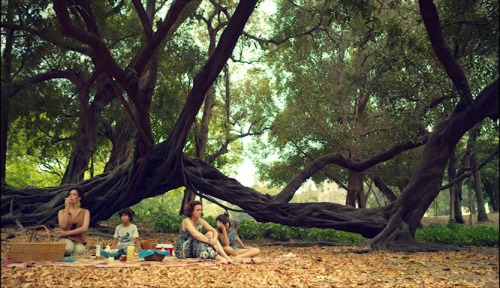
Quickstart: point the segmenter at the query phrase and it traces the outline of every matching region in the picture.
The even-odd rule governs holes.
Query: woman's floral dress
[[[178,238],[175,249],[175,256],[179,259],[191,258],[214,259],[218,255],[216,251],[207,243],[201,242],[195,239],[188,231],[184,231],[180,230]],[[200,222],[198,222],[197,229],[202,234],[202,226]]]

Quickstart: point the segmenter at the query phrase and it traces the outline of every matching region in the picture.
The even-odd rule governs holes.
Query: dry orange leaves
[[[55,267],[37,266],[30,268],[1,268],[1,287],[363,287],[499,287],[499,263],[498,248],[468,248],[458,252],[406,253],[397,253],[380,251],[364,254],[352,253],[359,247],[319,247],[293,248],[277,246],[260,246],[262,252],[260,256],[264,259],[280,259],[269,263],[253,264],[241,264],[183,267],[135,267],[131,268],[119,267]],[[2,243],[2,259],[4,255],[5,243]],[[164,235],[171,239],[176,235]]]
[[[58,267],[43,267],[2,269],[2,287],[184,287],[499,287],[498,253],[492,253],[491,249],[477,248],[459,252],[415,253],[410,254],[404,253],[378,252],[360,254],[348,252],[352,247],[323,247],[291,248],[264,246],[262,250],[262,258],[269,258],[287,255],[297,257],[287,257],[285,261],[274,261],[270,263],[221,265],[201,267],[167,267],[107,268],[83,267],[62,268]]]

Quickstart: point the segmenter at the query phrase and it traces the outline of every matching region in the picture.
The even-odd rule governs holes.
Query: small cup
[[[152,249],[152,245],[150,241],[149,240],[145,240],[141,242],[141,248],[146,250],[150,250]]]

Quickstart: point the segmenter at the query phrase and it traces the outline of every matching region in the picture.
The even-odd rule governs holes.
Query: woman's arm
[[[68,221],[69,213],[66,208],[63,210],[59,210],[58,215],[58,224],[60,229],[64,229],[67,225]]]
[[[67,227],[69,215],[69,202],[67,198],[65,198],[65,203],[64,201],[65,206],[64,209],[59,211],[58,214],[58,220],[59,228],[63,229]]]
[[[232,222],[234,223],[234,228],[232,229],[235,229],[235,235],[236,235],[235,239],[236,245],[237,243],[240,247],[245,248],[245,246],[239,236],[238,230],[239,226],[237,221]]]
[[[223,224],[219,221],[217,221],[217,229],[218,227],[220,231],[219,235],[219,239],[223,247],[229,246],[229,241],[225,225]]]
[[[203,219],[200,218],[199,221],[201,221],[201,223],[204,229],[209,232],[212,232],[212,238],[208,240],[210,241],[208,243],[212,245],[216,243],[218,240],[218,233],[216,229],[211,226],[208,222]]]
[[[208,243],[210,243],[210,239],[203,234],[198,231],[193,225],[191,221],[187,218],[185,218],[182,223],[182,226],[186,229],[182,229],[186,231],[187,231],[197,240],[201,242]],[[201,219],[198,220],[201,221]]]

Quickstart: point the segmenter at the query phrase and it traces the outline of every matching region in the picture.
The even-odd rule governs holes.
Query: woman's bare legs
[[[238,249],[236,250],[229,246],[225,246],[224,249],[225,252],[229,255],[234,256],[239,258],[248,257],[253,257],[259,254],[260,254],[260,249],[255,247],[251,247]]]
[[[217,240],[215,244],[212,246],[210,247],[214,248],[219,255],[217,256],[219,256],[226,260],[222,262],[229,263],[233,263],[233,259],[227,254],[218,240]],[[211,239],[213,235],[212,232],[207,232],[205,235],[210,239]],[[217,260],[221,261],[221,260],[216,257]]]

